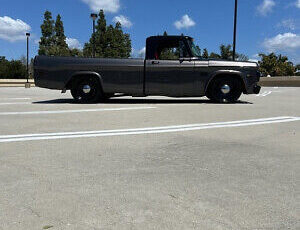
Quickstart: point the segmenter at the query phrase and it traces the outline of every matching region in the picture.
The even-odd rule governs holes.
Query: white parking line
[[[29,104],[33,104],[30,102],[3,102],[5,103],[0,103],[0,107],[2,105],[20,105]]]
[[[118,111],[137,110],[154,109],[157,107],[127,107],[123,108],[109,108],[93,109],[75,110],[64,110],[46,111],[37,111],[19,112],[0,112],[0,116],[13,115],[33,115],[52,114],[58,114],[73,113],[77,113],[96,112],[114,111]]]
[[[267,91],[269,92],[265,92],[262,96],[264,97],[269,95],[273,92],[271,91]]]
[[[274,87],[275,90],[271,90],[263,92],[255,96],[260,97],[265,97],[273,93],[278,93],[282,92],[282,88],[281,90],[278,90],[279,87]]]
[[[269,95],[273,92],[271,91],[267,91],[265,92],[264,92],[255,96],[259,97],[264,97]]]
[[[194,124],[174,126],[153,127],[143,128],[130,129],[110,130],[89,131],[75,132],[46,133],[34,134],[8,135],[4,135],[0,136],[0,143],[9,142],[20,142],[29,141],[57,139],[83,138],[94,137],[120,136],[125,135],[135,135],[148,134],[163,133],[176,132],[191,131],[208,129],[219,128],[239,127],[278,123],[291,122],[300,120],[300,117],[274,117],[268,118],[247,120],[224,122],[212,123],[198,124]]]
[[[32,98],[0,98],[0,100],[3,100],[1,101],[6,100],[29,100]]]

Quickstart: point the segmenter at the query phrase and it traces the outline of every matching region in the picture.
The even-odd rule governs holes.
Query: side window
[[[160,45],[160,46],[157,51],[156,55],[156,59],[163,60],[178,60],[182,57],[189,57],[189,55],[186,47],[184,42],[182,41],[176,41],[174,42],[164,43]]]
[[[159,56],[159,59],[162,60],[178,60],[180,57],[180,51],[179,47],[172,47],[170,48],[163,48]]]

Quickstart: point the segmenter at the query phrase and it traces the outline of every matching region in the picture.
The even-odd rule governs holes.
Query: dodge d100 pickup
[[[118,94],[136,97],[156,95],[175,97],[199,97],[206,96],[210,99],[216,102],[236,102],[240,97],[242,93],[247,94],[259,94],[260,88],[257,84],[260,78],[257,62],[247,62],[203,59],[192,38],[187,36],[154,36],[148,38],[146,42],[146,55],[145,59],[120,59],[98,58],[55,57],[39,56],[35,57],[34,64],[34,73],[35,85],[39,87],[65,91],[70,89],[72,95],[76,101],[84,103],[90,103],[113,97],[113,95]]]

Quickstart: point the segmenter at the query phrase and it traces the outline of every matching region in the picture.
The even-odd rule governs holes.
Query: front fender
[[[242,80],[244,89],[246,88],[246,82],[244,74],[240,71],[234,70],[220,70],[213,72],[210,77],[208,82],[207,83],[205,87],[205,93],[206,93],[210,84],[216,77],[223,76],[234,76],[240,78]]]

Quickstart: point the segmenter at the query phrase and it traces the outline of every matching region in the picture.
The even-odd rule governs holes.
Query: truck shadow
[[[147,99],[143,98],[134,98],[130,99],[126,98],[111,98],[111,99],[100,102],[97,104],[221,104],[223,103],[219,103],[213,102],[207,99],[179,99],[175,98],[165,99],[155,99],[151,98]],[[32,103],[34,104],[81,104],[76,102],[72,99],[55,99],[54,100],[38,101]],[[235,103],[226,103],[229,104],[253,104],[252,102],[244,101],[241,100]]]

